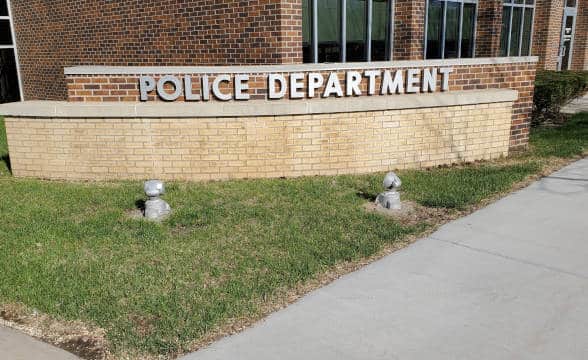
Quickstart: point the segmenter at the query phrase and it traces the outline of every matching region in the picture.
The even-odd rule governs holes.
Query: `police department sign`
[[[335,97],[369,95],[385,95],[426,92],[435,92],[439,83],[441,91],[447,91],[449,87],[449,75],[453,72],[452,68],[443,67],[438,68],[387,70],[380,70],[350,71],[345,72],[343,81],[335,71],[325,75],[316,72],[306,73],[291,73],[288,78],[284,74],[274,73],[268,74],[266,79],[267,87],[267,98],[271,100],[282,99],[288,94],[290,99],[294,99],[322,97],[322,98]],[[216,76],[202,75],[196,80],[199,84],[194,84],[194,78],[187,74],[183,78],[172,75],[165,75],[157,80],[152,76],[143,76],[139,77],[140,97],[141,101],[149,101],[149,94],[156,94],[164,101],[174,101],[183,96],[186,101],[208,101],[213,97],[221,101],[240,100],[249,100],[249,74],[237,74],[233,76],[226,74],[221,74]],[[364,79],[367,83],[367,89],[362,91],[361,84]],[[195,85],[200,89],[199,93],[192,92]]]

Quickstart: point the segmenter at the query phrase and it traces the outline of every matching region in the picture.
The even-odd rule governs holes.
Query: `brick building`
[[[172,178],[226,178],[237,167],[237,177],[297,175],[373,171],[394,167],[430,166],[462,160],[499,156],[527,143],[535,69],[588,69],[588,0],[141,0],[0,0],[0,102],[27,100],[19,105],[4,106],[9,132],[23,133],[22,124],[34,125],[39,119],[64,114],[62,118],[100,118],[88,104],[98,104],[121,124],[139,118],[136,105],[163,106],[161,99],[175,104],[171,112],[181,117],[234,118],[240,112],[272,128],[265,117],[297,116],[303,125],[310,114],[310,130],[317,126],[312,118],[329,110],[331,115],[352,104],[365,115],[349,110],[339,117],[361,123],[379,118],[379,112],[391,111],[390,116],[406,120],[412,134],[431,134],[403,114],[414,110],[417,123],[432,108],[439,109],[438,117],[450,119],[452,113],[461,115],[479,112],[490,123],[499,122],[488,108],[510,109],[511,117],[506,145],[492,127],[486,130],[491,138],[473,139],[468,148],[441,141],[435,149],[426,139],[423,146],[402,150],[408,141],[400,135],[400,160],[380,149],[381,158],[375,159],[329,148],[335,141],[328,131],[349,132],[347,125],[299,135],[312,141],[277,143],[253,147],[260,152],[268,151],[292,159],[292,164],[260,156],[236,157],[221,156],[237,148],[211,147],[181,148],[191,156],[166,157],[169,149],[161,149],[161,155],[149,158],[135,152],[115,162],[74,150],[75,135],[64,150],[62,136],[73,132],[59,126],[53,133],[33,130],[26,139],[53,140],[40,147],[33,142],[12,140],[11,154],[16,174],[52,177],[96,178],[105,169],[114,169],[110,177],[138,177],[162,173]],[[247,100],[258,101],[259,114],[231,107],[239,94],[226,95],[246,75]],[[73,131],[86,137],[99,153],[116,133]],[[284,101],[268,101],[276,83],[268,84],[269,74],[284,74]],[[54,162],[50,170],[24,156],[37,150]],[[310,156],[323,159],[315,163],[299,158],[288,146],[307,146]],[[412,68],[421,75],[418,94],[410,95]],[[323,100],[309,95],[317,92],[341,102],[342,106],[321,105]],[[292,102],[307,110],[291,111],[285,108],[273,113],[265,107],[292,106]],[[216,101],[229,101],[226,112],[207,109]],[[384,76],[401,73],[402,86]],[[13,129],[10,117],[29,119]],[[452,74],[443,85],[440,72],[451,68]],[[218,129],[208,136],[240,135]],[[146,133],[165,126],[158,122],[141,131]],[[472,96],[501,100],[475,103]],[[163,160],[177,163],[172,169],[160,167]],[[256,145],[276,134],[259,134]],[[424,91],[426,80],[436,80],[432,90]],[[139,146],[131,141],[116,152]],[[165,124],[169,108],[157,116]],[[133,115],[113,116],[128,110],[133,106]],[[330,80],[332,73],[343,82],[342,86]],[[389,130],[371,134],[381,140]],[[389,95],[388,103],[378,104],[382,95]],[[421,99],[431,107],[423,109],[415,98]],[[234,126],[248,127],[246,120],[239,120]],[[75,167],[87,169],[77,174],[69,171]],[[195,174],[195,165],[209,170]],[[80,120],[76,126],[94,128]],[[203,100],[188,107],[186,101]],[[190,83],[177,81],[189,76]],[[41,106],[31,100],[45,100]],[[198,153],[219,153],[208,157]],[[448,129],[438,129],[441,137]]]

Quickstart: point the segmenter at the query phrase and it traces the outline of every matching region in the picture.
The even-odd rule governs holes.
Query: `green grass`
[[[532,135],[530,143],[533,147],[532,155],[544,158],[552,156],[562,158],[571,157],[580,154],[588,148],[588,112],[574,116],[569,122],[558,128],[544,128],[536,129]]]
[[[380,190],[382,174],[291,179],[191,183],[181,182],[169,183],[166,198],[175,211],[162,225],[131,219],[126,215],[143,196],[140,182],[124,182],[92,184],[53,182],[12,178],[8,173],[6,143],[0,123],[0,184],[2,191],[0,204],[0,303],[20,303],[62,320],[79,320],[104,328],[115,353],[126,351],[170,355],[188,350],[191,343],[234,319],[257,317],[265,306],[276,301],[287,291],[318,277],[342,263],[356,261],[376,254],[388,245],[428,228],[430,224],[403,225],[381,215],[364,211],[363,204]],[[532,138],[534,150],[520,156],[520,160],[491,162],[448,168],[400,172],[404,182],[403,197],[427,206],[455,209],[465,209],[499,193],[507,191],[517,182],[539,171],[550,156],[568,157],[581,154],[588,146],[588,117],[582,114],[563,128],[536,131]]]

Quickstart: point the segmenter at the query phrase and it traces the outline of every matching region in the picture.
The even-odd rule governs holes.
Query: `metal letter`
[[[406,92],[409,93],[416,93],[420,90],[418,84],[419,80],[418,76],[419,74],[419,70],[417,69],[408,69],[407,72],[407,77],[406,82],[407,80]]]
[[[425,69],[423,70],[422,79],[422,89],[421,87],[422,92],[434,92],[436,91],[437,81],[437,69],[435,68],[433,69]]]
[[[209,101],[210,99],[210,92],[209,79],[208,75],[203,75],[201,78],[201,88],[202,100],[205,101]]]
[[[348,71],[346,74],[346,96],[352,96],[356,95],[359,96],[361,95],[361,91],[360,86],[362,79],[362,74],[356,71]]]
[[[286,93],[287,89],[286,84],[286,80],[284,76],[280,74],[269,74],[268,79],[268,95],[269,99],[280,99],[284,97]],[[276,93],[276,82],[278,82],[280,89]]]
[[[404,78],[402,70],[397,70],[395,73],[394,79],[392,80],[391,72],[389,70],[385,70],[384,73],[381,88],[381,94],[383,95],[399,93],[405,93],[404,84]]]
[[[230,75],[226,74],[222,74],[216,76],[213,82],[212,89],[213,95],[218,99],[222,101],[228,101],[232,99],[232,94],[225,94],[221,92],[220,88],[220,84],[223,82],[229,82],[230,84]]]
[[[248,92],[249,88],[248,82],[249,78],[249,75],[243,74],[237,74],[239,75],[235,75],[234,79],[235,95],[235,99],[238,100],[249,100],[250,96]]]
[[[155,79],[151,76],[141,76],[139,80],[140,86],[140,100],[143,101],[147,101],[148,99],[148,93],[154,90],[155,90],[156,84],[156,83]]]
[[[188,101],[196,101],[200,100],[200,96],[196,94],[193,94],[192,90],[192,79],[190,75],[185,75],[184,80],[185,100]]]
[[[448,91],[449,89],[449,74],[453,72],[453,68],[440,68],[439,71],[443,76],[441,91]]]
[[[316,95],[316,91],[324,84],[324,80],[323,76],[319,73],[309,73],[308,76],[308,97],[313,99]]]
[[[182,87],[182,83],[177,77],[170,75],[166,75],[159,79],[157,86],[157,92],[161,99],[168,101],[174,101],[178,99],[181,95],[183,91]],[[173,84],[175,88],[174,92],[170,94],[165,91],[165,84],[169,82]]]
[[[290,74],[290,98],[293,99],[297,99],[302,98],[304,97],[304,93],[302,90],[304,86],[304,74],[302,73],[294,73]]]
[[[343,96],[343,92],[337,73],[331,72],[328,79],[323,95],[323,97],[328,97],[334,94],[338,97],[342,97]]]
[[[381,76],[381,71],[377,70],[367,70],[364,72],[364,76],[368,78],[368,95],[375,95],[376,78]]]

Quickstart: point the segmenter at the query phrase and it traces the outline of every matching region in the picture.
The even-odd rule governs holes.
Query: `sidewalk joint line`
[[[530,261],[525,259],[514,257],[491,251],[466,245],[458,242],[440,239],[433,236],[428,237],[433,240],[439,241],[457,246],[478,252],[483,253],[519,263],[532,266],[551,271],[572,276],[580,278],[588,281],[588,276],[547,265]]]
[[[588,182],[588,179],[577,178],[573,178],[554,176],[547,176],[543,178],[546,179],[553,179],[560,180],[573,181]]]

